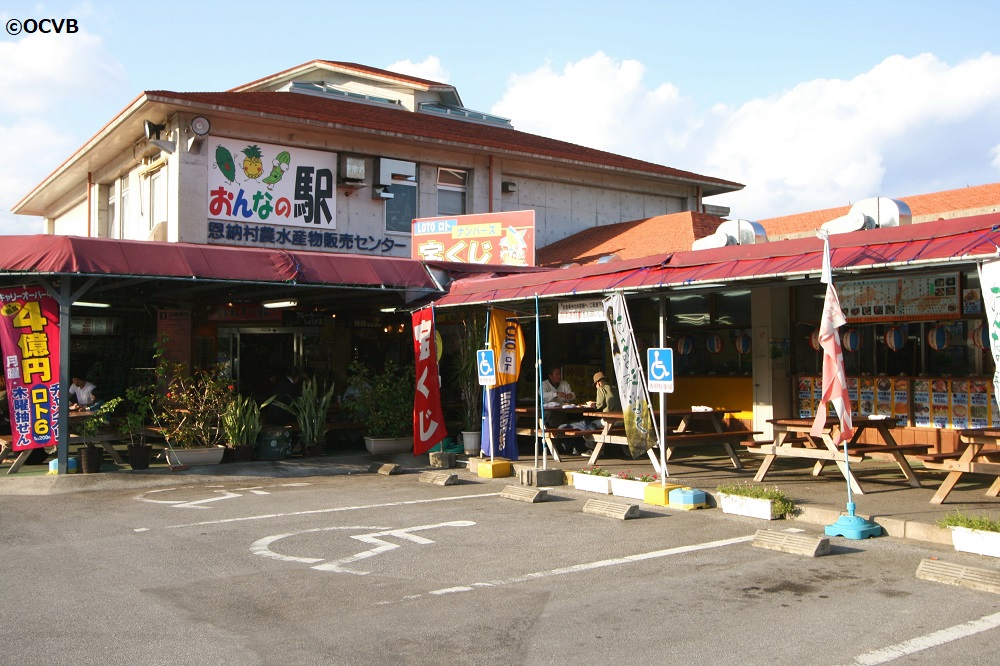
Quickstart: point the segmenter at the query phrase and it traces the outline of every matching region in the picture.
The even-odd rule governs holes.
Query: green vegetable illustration
[[[268,185],[269,190],[273,189],[273,185],[280,181],[290,165],[290,155],[288,151],[281,151],[273,161],[273,167],[270,174],[261,181]]]
[[[232,183],[235,178],[235,164],[234,159],[230,151],[220,144],[216,150],[216,164],[224,176]]]

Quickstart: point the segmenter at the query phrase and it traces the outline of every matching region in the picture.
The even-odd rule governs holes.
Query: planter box
[[[608,495],[611,494],[611,477],[599,476],[574,472],[573,475],[573,484],[576,489]]]
[[[950,528],[954,547],[958,551],[966,552],[995,557],[1000,557],[1000,532],[987,531],[955,526]]]
[[[612,495],[640,500],[644,500],[645,488],[648,482],[610,477]]]
[[[365,443],[368,451],[373,454],[396,453],[412,452],[413,448],[413,437],[395,438],[375,438],[365,437]]]
[[[778,518],[773,512],[773,500],[754,498],[718,493],[719,503],[724,513],[726,513],[770,520]]]
[[[225,451],[225,447],[219,446],[214,447],[203,447],[186,449],[184,448],[165,449],[169,465],[181,465],[185,466],[219,464]]]

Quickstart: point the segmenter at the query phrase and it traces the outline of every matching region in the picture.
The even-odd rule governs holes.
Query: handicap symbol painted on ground
[[[208,504],[224,500],[242,497],[247,493],[254,495],[270,495],[271,491],[265,490],[263,486],[241,487],[226,490],[221,486],[181,486],[147,491],[136,497],[137,500],[149,503],[167,505],[176,508],[209,509]],[[199,488],[199,491],[210,491],[211,495],[202,499],[189,500],[167,499],[162,499],[158,497],[165,493],[179,492],[190,495],[194,488]],[[304,483],[296,483],[292,484],[280,484],[284,486],[294,486],[309,485]]]
[[[401,545],[387,541],[383,538],[389,537],[416,544],[423,545],[435,543],[435,541],[413,533],[444,527],[466,527],[476,525],[474,521],[452,521],[443,523],[395,529],[376,526],[357,526],[317,528],[262,538],[251,545],[250,550],[253,554],[282,561],[297,562],[313,565],[311,568],[321,571],[366,575],[371,572],[349,569],[345,566],[400,548]],[[277,553],[270,548],[272,544],[282,539],[305,534],[334,530],[359,530],[361,529],[377,531],[351,536],[351,538],[366,544],[371,544],[375,547],[354,555],[329,561],[318,558],[299,557]]]

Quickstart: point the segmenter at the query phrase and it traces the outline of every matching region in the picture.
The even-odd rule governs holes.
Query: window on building
[[[118,197],[114,181],[110,185],[106,186],[107,202],[106,214],[108,238],[116,239],[121,238],[121,228],[117,205]]]
[[[466,215],[466,197],[468,177],[468,171],[446,168],[439,168],[437,180],[438,204],[438,215]]]
[[[125,237],[126,230],[129,220],[132,219],[133,213],[130,207],[129,188],[129,177],[126,175],[119,180],[119,204],[117,213],[120,224],[120,231],[121,237]]]
[[[157,223],[167,221],[168,210],[167,177],[164,170],[160,169],[150,177],[150,199],[149,206],[150,210],[149,221],[149,230],[153,229]]]
[[[387,199],[385,209],[386,218],[385,227],[387,232],[411,233],[412,227],[412,221],[417,215],[417,188],[415,182],[401,181],[388,185],[388,191],[393,195],[391,199]]]

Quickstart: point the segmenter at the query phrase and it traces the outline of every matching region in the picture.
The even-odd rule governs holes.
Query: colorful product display
[[[991,381],[984,379],[847,377],[847,386],[853,416],[883,415],[891,418],[900,426],[908,426],[961,429],[974,428],[1000,427],[1000,413]],[[812,418],[821,393],[821,376],[801,376],[796,379],[797,393],[797,409],[799,418]]]

